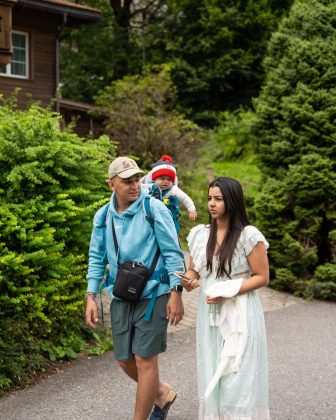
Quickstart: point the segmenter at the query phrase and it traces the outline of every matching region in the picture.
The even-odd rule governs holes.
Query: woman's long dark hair
[[[230,277],[232,267],[231,266],[233,254],[240,235],[244,227],[250,224],[246,211],[244,202],[243,191],[240,183],[235,179],[228,177],[220,177],[216,179],[209,185],[209,189],[215,187],[219,188],[223,197],[225,208],[225,213],[228,217],[228,225],[226,235],[218,251],[218,269],[216,274],[216,278],[225,275]],[[213,260],[216,244],[217,225],[215,219],[214,221],[209,214],[210,226],[210,233],[206,249],[207,269],[212,272],[213,266]]]

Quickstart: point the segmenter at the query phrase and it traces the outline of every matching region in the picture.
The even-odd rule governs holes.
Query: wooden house
[[[18,108],[25,108],[28,101],[38,101],[43,106],[48,106],[55,97],[59,83],[59,42],[65,27],[75,27],[96,22],[101,19],[100,12],[89,6],[62,0],[0,0],[0,92],[5,98],[11,95],[17,88],[21,89],[18,95]],[[103,130],[100,122],[92,119],[87,112],[93,107],[89,104],[79,104],[73,101],[57,100],[54,108],[63,115],[66,124],[75,117],[78,121],[77,131],[82,135],[86,135],[90,130],[97,133]]]

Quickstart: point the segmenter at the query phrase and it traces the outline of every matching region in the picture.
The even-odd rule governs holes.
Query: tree
[[[277,27],[278,17],[274,11],[271,2],[267,0],[257,1],[240,0],[235,2],[218,0],[184,0],[183,2],[177,1],[169,1],[171,11],[166,27],[168,41],[167,45],[168,53],[175,65],[172,74],[173,80],[178,92],[179,102],[186,115],[191,115],[202,123],[211,122],[211,112],[234,109],[241,105],[249,105],[252,97],[257,95],[264,73],[261,65],[264,55],[269,34]]]
[[[94,98],[100,90],[109,85],[114,81],[122,78],[126,75],[140,74],[145,63],[145,53],[143,41],[143,35],[147,28],[160,14],[160,8],[163,0],[139,1],[128,0],[122,2],[118,0],[86,0],[85,2],[91,6],[96,7],[102,14],[103,20],[93,25],[87,25],[83,28],[77,29],[68,29],[63,31],[60,53],[61,61],[61,92],[63,97],[90,103],[94,102]]]
[[[117,25],[109,4],[105,1],[98,0],[87,2],[93,6],[98,7],[102,14],[103,20],[97,23],[85,26],[85,28],[63,30],[60,52],[60,65],[61,93],[62,97],[84,102],[93,103],[95,95],[102,89],[112,81],[121,78],[126,74],[141,71],[141,51],[133,41],[133,39],[129,40],[127,34],[127,48],[125,48],[124,34],[124,30]]]
[[[261,64],[270,33],[276,28],[279,18],[287,9],[292,0],[277,1],[273,0],[241,0],[234,2],[227,0],[162,0],[120,1],[86,0],[92,5],[99,7],[105,17],[104,21],[96,26],[70,32],[70,36],[63,41],[61,53],[63,93],[66,97],[91,102],[98,90],[127,75],[140,74],[150,65],[171,63],[173,80],[177,90],[178,106],[183,113],[197,121],[210,125],[215,121],[213,114],[219,111],[233,109],[240,105],[250,104],[252,97],[257,95],[264,74]]]
[[[296,0],[288,17],[283,21],[278,32],[273,35],[265,62],[266,80],[256,104],[257,117],[254,130],[264,181],[262,192],[256,199],[256,211],[258,222],[271,244],[270,253],[272,268],[275,274],[275,286],[307,296],[331,299],[336,297],[336,214],[335,210],[336,200],[336,122],[335,118],[336,72],[333,59],[336,53],[336,3],[330,0]]]
[[[196,151],[202,140],[202,131],[198,126],[174,111],[175,103],[175,90],[170,78],[169,69],[165,68],[158,68],[142,76],[128,76],[106,88],[97,99],[97,103],[100,107],[99,111],[106,117],[106,130],[112,140],[118,141],[118,152],[122,155],[133,154],[140,158],[141,164],[149,164],[155,161],[164,153],[171,154],[177,161],[187,162],[196,157]]]

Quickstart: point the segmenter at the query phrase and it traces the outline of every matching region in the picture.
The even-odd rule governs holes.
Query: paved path
[[[335,387],[336,361],[335,355],[336,319],[336,304],[321,302],[308,302],[264,287],[260,292],[265,314],[268,339],[270,374],[270,404],[272,420],[336,420]],[[74,362],[62,371],[40,381],[40,383],[28,389],[16,392],[0,400],[0,420],[124,420],[131,419],[136,387],[121,371],[113,356],[113,351],[98,357],[84,358]],[[195,359],[195,323],[197,291],[183,294],[186,310],[186,317],[179,327],[170,330],[167,352],[161,356],[160,363],[161,377],[169,382],[178,392],[178,397],[171,410],[168,420],[197,420],[196,364]]]

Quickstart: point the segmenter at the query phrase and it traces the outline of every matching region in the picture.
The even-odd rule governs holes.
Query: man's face
[[[141,176],[139,173],[128,178],[123,178],[116,176],[109,180],[108,183],[113,192],[115,192],[116,197],[118,205],[122,207],[122,208],[126,208],[139,198],[141,190],[141,186],[140,182]]]

